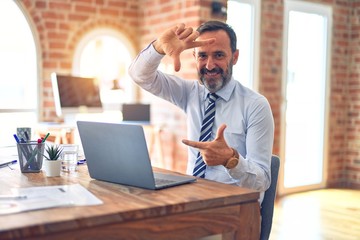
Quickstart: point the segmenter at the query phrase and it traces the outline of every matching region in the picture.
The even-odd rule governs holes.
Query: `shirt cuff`
[[[153,43],[155,40],[151,42],[147,47],[143,49],[141,53],[146,55],[147,58],[149,62],[155,61],[160,62],[165,55],[161,54],[158,52],[156,50],[153,45],[153,44]]]

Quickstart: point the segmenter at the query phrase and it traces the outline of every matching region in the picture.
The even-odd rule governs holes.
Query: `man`
[[[274,132],[274,125],[271,109],[267,100],[259,94],[243,86],[232,77],[232,68],[237,62],[239,53],[236,47],[236,35],[231,27],[221,21],[210,21],[203,24],[195,31],[190,27],[180,24],[163,32],[157,39],[140,53],[129,68],[130,75],[135,82],[144,89],[159,97],[171,102],[184,110],[187,115],[188,135],[189,140],[183,140],[184,144],[190,146],[187,173],[207,179],[254,189],[261,191],[260,202],[262,201],[263,193],[270,185],[270,169]],[[170,56],[174,62],[175,71],[179,71],[181,66],[180,55],[185,49],[193,49],[194,56],[197,66],[199,81],[184,80],[178,77],[161,72],[157,69],[164,55]],[[209,119],[207,128],[203,122],[204,118]],[[211,133],[203,134],[207,129]]]

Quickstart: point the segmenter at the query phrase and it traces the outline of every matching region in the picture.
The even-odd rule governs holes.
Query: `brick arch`
[[[78,44],[87,34],[98,29],[111,29],[117,32],[118,32],[128,39],[128,41],[132,46],[135,51],[136,49],[136,44],[137,43],[132,40],[136,38],[133,33],[129,32],[125,27],[124,29],[124,25],[119,22],[106,19],[95,19],[91,21],[90,21],[78,28],[78,30],[73,32],[69,38],[66,44],[66,48],[65,51],[71,53],[68,57],[69,58],[69,62],[72,66],[75,51]]]

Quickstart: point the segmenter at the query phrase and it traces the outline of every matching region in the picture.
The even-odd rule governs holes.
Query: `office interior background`
[[[238,80],[267,97],[272,108],[275,124],[275,135],[273,153],[280,156],[282,164],[278,190],[280,194],[319,188],[343,188],[360,189],[360,0],[321,0],[303,1],[281,0],[73,0],[5,0],[0,3],[1,32],[0,49],[1,74],[0,85],[1,145],[13,143],[12,135],[17,127],[30,125],[35,129],[40,122],[54,122],[64,124],[65,117],[56,115],[51,77],[53,73],[96,78],[100,87],[104,113],[87,117],[112,122],[121,121],[121,103],[149,103],[151,107],[151,124],[159,129],[163,167],[185,173],[188,149],[181,143],[181,139],[186,138],[186,115],[170,104],[139,89],[127,75],[127,69],[132,59],[164,30],[181,22],[196,28],[202,22],[213,19],[229,22],[238,33],[240,56],[239,66],[234,65],[234,73]],[[182,67],[180,72],[174,73],[171,59],[165,58],[160,67],[163,71],[191,79],[198,79],[191,50],[181,54]]]

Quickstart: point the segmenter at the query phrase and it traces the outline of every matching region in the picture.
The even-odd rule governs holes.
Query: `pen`
[[[42,141],[43,142],[45,142],[48,137],[50,134],[51,133],[47,133],[47,134]]]
[[[26,169],[28,168],[31,163],[32,163],[34,158],[38,152],[38,148],[37,150],[36,148],[32,150],[32,153],[26,152],[28,153],[26,153],[28,157],[27,158],[26,163],[23,168]]]
[[[81,164],[85,164],[86,163],[86,159],[82,159],[84,160],[78,160],[77,164],[80,165]]]
[[[28,155],[30,154],[29,152],[29,148],[28,150],[27,146],[21,146],[20,144],[20,149],[25,153],[23,154]],[[17,143],[18,144],[25,143],[25,139],[24,141],[23,137],[21,142],[16,134],[13,134],[14,137]],[[7,163],[6,167],[8,165]]]
[[[27,140],[28,140],[29,142],[30,138],[28,134],[26,130],[24,133]]]
[[[29,166],[32,162],[34,157],[35,157],[38,152],[38,149],[34,149],[30,157],[29,159],[28,157],[26,164],[24,166],[25,169],[29,167]],[[44,143],[50,134],[51,133],[47,133],[45,137],[44,138],[41,142],[39,142],[39,139],[38,142],[39,143]]]
[[[0,164],[0,168],[5,167],[11,164],[15,164],[17,161],[17,160],[13,160],[5,163]]]
[[[16,134],[13,134],[14,137],[17,143],[20,143],[20,141]]]
[[[12,195],[0,195],[0,201],[3,200],[22,200],[27,198],[27,196],[23,195],[16,196]]]

